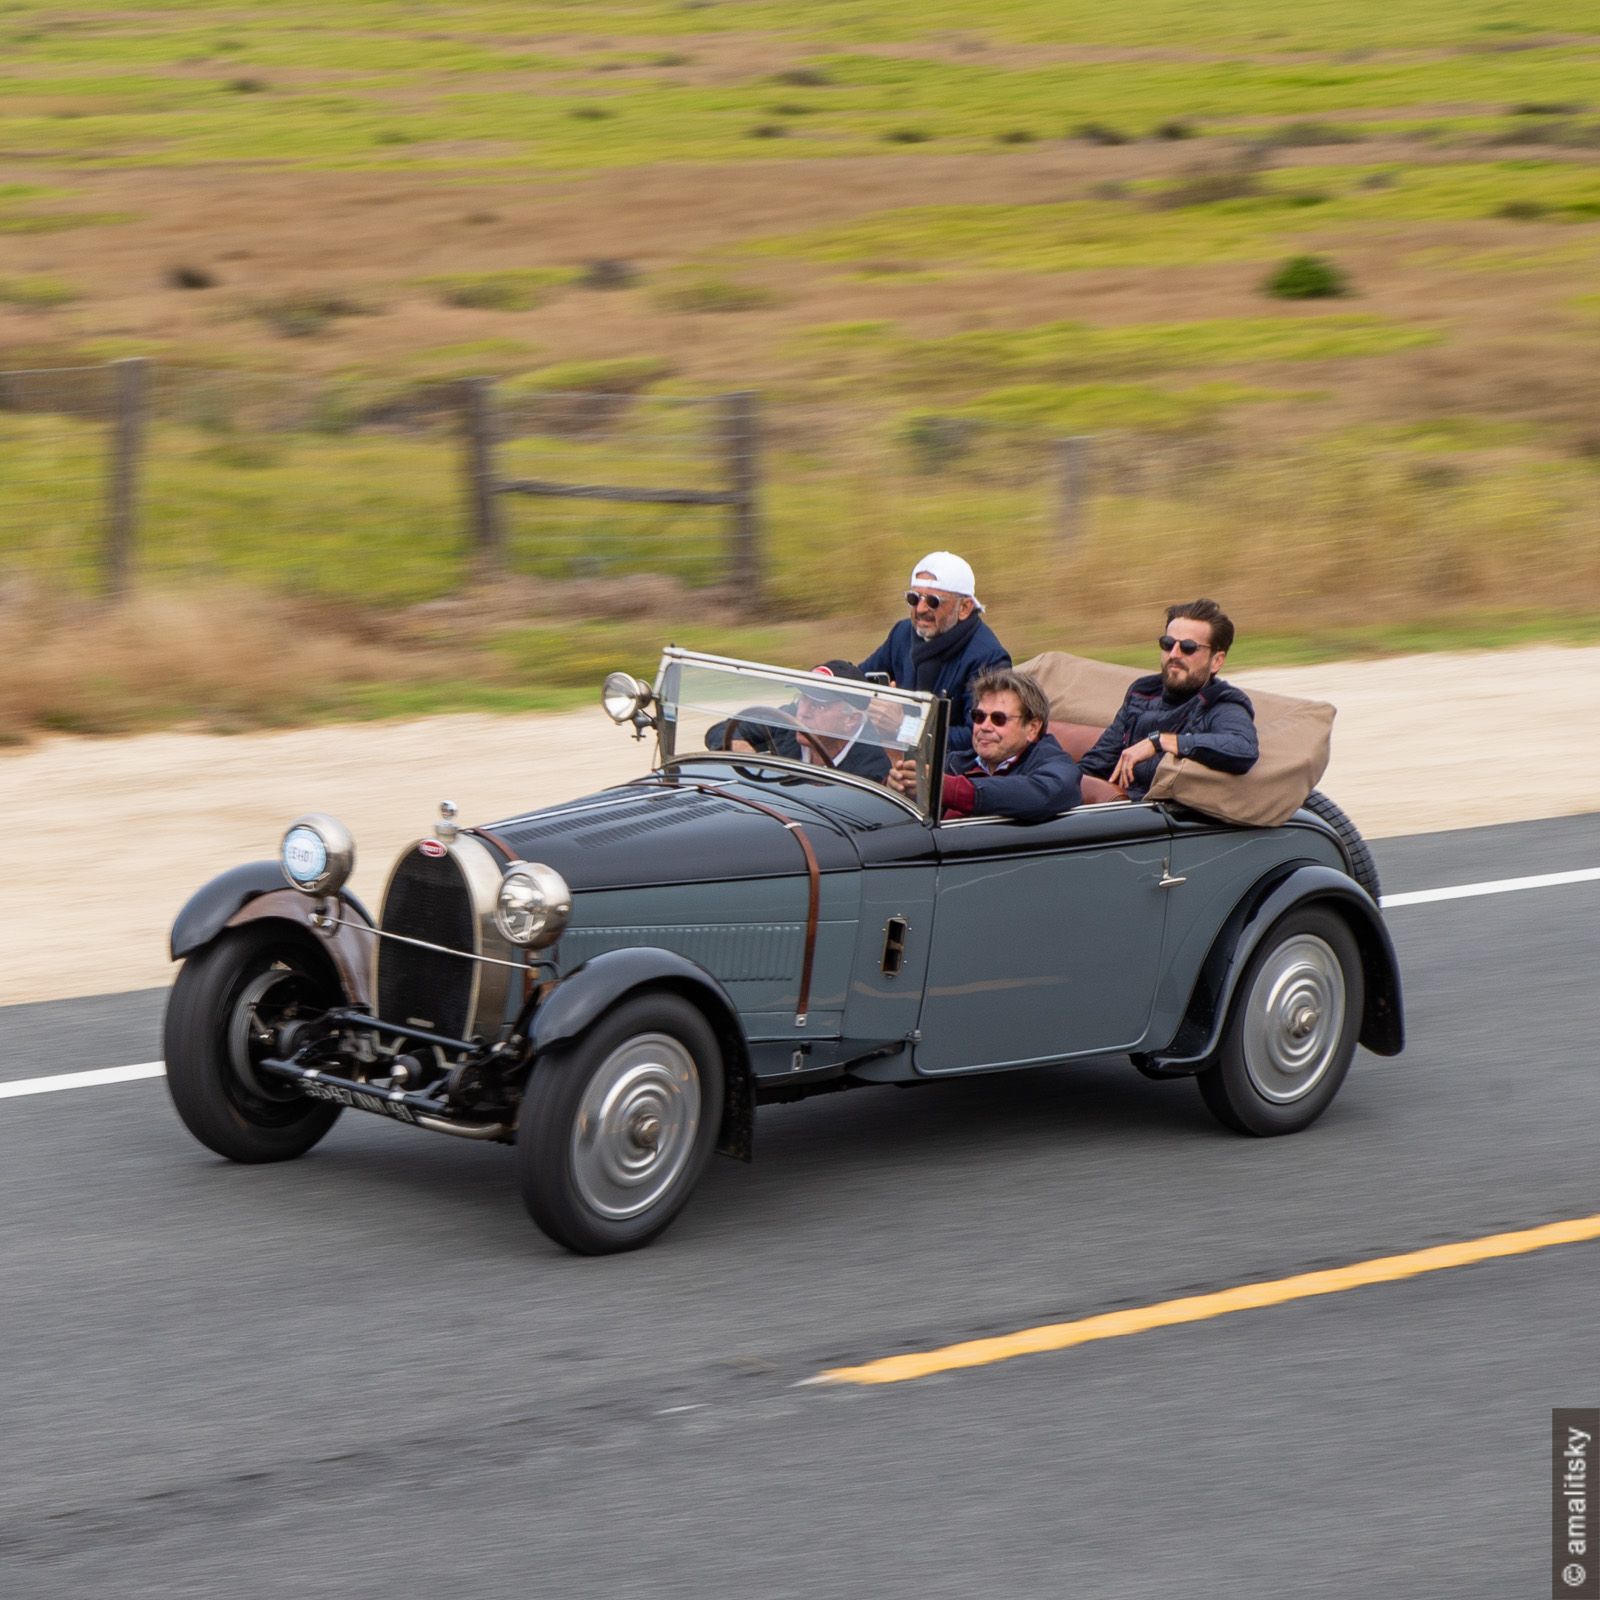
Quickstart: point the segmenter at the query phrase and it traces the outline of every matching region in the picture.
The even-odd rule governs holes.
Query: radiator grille
[[[380,940],[377,986],[378,1015],[387,1019],[412,1022],[455,1037],[464,1037],[471,1020],[476,963],[467,957],[451,955],[389,940]],[[382,931],[470,952],[475,951],[475,918],[469,886],[454,856],[430,857],[415,849],[396,864],[382,910]]]

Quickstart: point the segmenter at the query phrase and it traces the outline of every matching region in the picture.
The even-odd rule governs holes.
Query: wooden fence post
[[[504,550],[495,463],[496,429],[493,380],[486,378],[462,379],[463,408],[464,472],[469,530],[478,563],[482,569],[498,570],[503,562]]]
[[[734,497],[731,508],[729,567],[730,579],[754,605],[762,602],[764,581],[760,510],[761,471],[758,396],[752,392],[739,392],[723,396],[724,445],[727,465],[727,492]]]
[[[113,412],[108,467],[108,485],[102,587],[106,599],[121,599],[127,592],[131,578],[138,521],[139,468],[143,451],[148,362],[142,358],[131,358],[111,363]]]
[[[1071,548],[1087,533],[1091,436],[1080,435],[1057,440],[1055,447],[1057,490],[1057,532],[1062,545]]]

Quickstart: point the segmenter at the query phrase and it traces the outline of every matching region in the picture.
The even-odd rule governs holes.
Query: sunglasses
[[[1010,722],[1016,719],[1011,714],[1004,711],[997,711],[973,710],[971,714],[971,720],[974,726],[980,726],[986,723],[992,724],[996,729],[1002,729]]]
[[[908,590],[905,594],[906,603],[914,609],[924,605],[932,612],[937,612],[944,602],[944,597],[933,593],[922,593],[915,590]]]
[[[1171,653],[1175,648],[1188,658],[1201,650],[1209,650],[1213,647],[1203,645],[1196,641],[1188,638],[1178,639],[1170,635],[1163,635],[1157,641],[1160,651],[1164,654]]]

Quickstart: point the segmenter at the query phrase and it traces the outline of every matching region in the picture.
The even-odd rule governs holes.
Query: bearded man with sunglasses
[[[954,752],[972,749],[969,686],[975,676],[989,667],[1010,667],[1012,658],[983,619],[983,605],[976,599],[974,569],[963,559],[949,551],[935,551],[916,564],[905,598],[911,616],[896,623],[881,646],[858,667],[861,674],[887,673],[891,683],[901,688],[932,691],[950,698],[949,748]]]
[[[973,749],[948,756],[941,795],[941,817],[992,816],[1027,822],[1041,821],[1076,807],[1082,798],[1077,765],[1047,729],[1050,705],[1042,686],[1029,675],[1007,668],[992,668],[980,673],[971,685]],[[907,758],[892,765],[887,781],[892,788],[909,795],[915,794],[916,765]]]
[[[1116,718],[1079,762],[1081,772],[1109,780],[1135,801],[1144,797],[1164,756],[1182,757],[1226,773],[1247,773],[1258,759],[1259,749],[1252,705],[1246,694],[1223,681],[1219,675],[1236,630],[1216,601],[1204,598],[1167,608],[1167,631],[1159,640],[1161,672],[1134,681]]]

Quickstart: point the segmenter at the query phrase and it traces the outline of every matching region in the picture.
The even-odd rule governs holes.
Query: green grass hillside
[[[498,3],[51,4],[2,0],[0,36],[0,371],[84,367],[82,375],[0,383],[0,607],[13,671],[0,725],[125,726],[225,704],[223,720],[538,699],[586,684],[603,657],[650,652],[665,634],[802,658],[870,642],[917,551],[944,542],[971,554],[1018,644],[1128,650],[1168,591],[1222,592],[1261,655],[1586,633],[1600,608],[1600,433],[1593,376],[1600,347],[1600,26],[1590,5],[1526,0],[1264,3],[877,0]],[[587,482],[719,483],[726,445],[706,396],[755,389],[766,415],[764,591],[729,593],[720,513],[538,501],[507,506],[509,606],[467,587],[484,577],[466,535],[453,379],[499,380],[509,472]],[[207,614],[237,606],[286,640],[337,617],[348,648],[259,687],[245,660],[220,678],[160,644],[173,627],[128,621],[127,668],[74,647],[105,527],[104,360],[147,355],[158,373],[142,489],[141,585]],[[1057,440],[1092,434],[1090,478],[1064,483]],[[601,395],[575,424],[554,397],[576,389]]]

